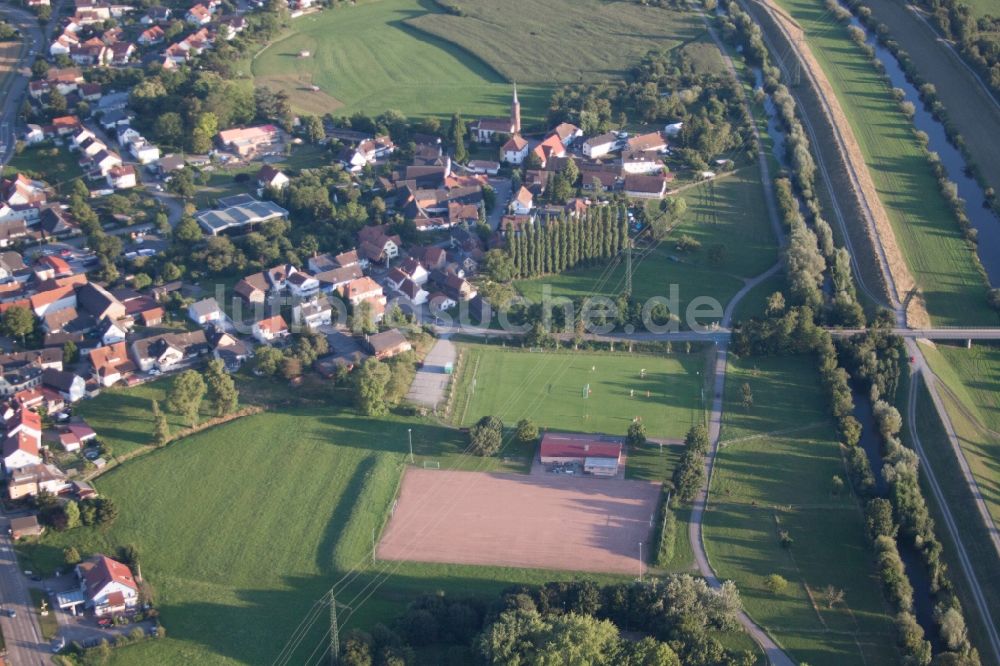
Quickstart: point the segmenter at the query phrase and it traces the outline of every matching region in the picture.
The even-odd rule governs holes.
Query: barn
[[[585,472],[598,476],[612,477],[617,475],[621,462],[622,444],[620,440],[602,436],[562,433],[546,433],[542,439],[540,447],[540,459],[543,464],[581,464]]]

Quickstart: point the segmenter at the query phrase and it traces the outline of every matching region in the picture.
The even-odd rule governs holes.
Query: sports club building
[[[582,465],[585,473],[607,477],[616,476],[621,463],[622,447],[621,441],[596,435],[561,433],[545,433],[540,444],[540,457],[542,464],[562,464],[573,463]]]

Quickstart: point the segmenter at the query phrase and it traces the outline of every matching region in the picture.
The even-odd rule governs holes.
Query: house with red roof
[[[287,323],[281,315],[277,315],[254,323],[252,329],[253,337],[263,344],[269,344],[273,342],[284,338],[290,335],[290,332]]]
[[[128,566],[104,555],[97,555],[77,565],[76,572],[80,582],[80,592],[84,595],[86,607],[93,608],[96,616],[115,615],[139,604],[139,591],[138,584]]]
[[[134,373],[136,367],[129,357],[126,344],[124,341],[92,350],[89,354],[89,359],[94,370],[94,375],[102,386],[108,387]]]

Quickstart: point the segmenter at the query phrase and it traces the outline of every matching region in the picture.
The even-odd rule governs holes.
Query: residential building
[[[311,330],[315,330],[322,326],[326,326],[332,324],[333,309],[328,299],[324,295],[312,300],[295,305],[293,309],[293,320],[297,325],[301,325]]]
[[[583,144],[582,151],[585,156],[592,159],[596,159],[604,156],[620,148],[620,138],[618,133],[614,132],[611,132],[588,138]]]
[[[286,338],[290,333],[287,324],[281,315],[277,315],[254,323],[252,327],[252,333],[253,337],[263,344],[270,344],[276,341]]]
[[[188,308],[188,316],[191,320],[200,325],[204,325],[224,320],[225,315],[215,298],[210,297],[191,304]]]
[[[648,199],[662,199],[666,192],[666,187],[667,179],[662,175],[627,174],[625,178],[624,188],[624,192],[628,197]]]
[[[380,360],[384,360],[406,352],[412,349],[411,344],[399,330],[395,329],[391,329],[386,331],[366,337],[366,345],[371,353]]]
[[[502,160],[514,165],[519,165],[523,163],[529,152],[530,146],[527,140],[518,135],[513,135],[501,148]]]
[[[219,132],[218,137],[220,142],[223,146],[244,158],[252,156],[262,149],[280,140],[280,131],[275,125],[264,125],[255,127],[231,129]]]
[[[264,164],[258,172],[257,177],[258,186],[262,189],[282,190],[291,180],[281,171],[269,165]]]
[[[533,207],[533,194],[528,188],[523,185],[513,198],[511,202],[511,211],[516,215],[529,215]]]
[[[162,372],[169,371],[183,362],[191,360],[208,352],[210,348],[205,331],[200,330],[192,332],[176,333],[166,333],[134,341],[131,346],[131,356],[138,369],[144,372],[155,370]]]
[[[57,392],[62,399],[70,403],[74,403],[85,397],[86,392],[86,388],[84,379],[75,373],[53,369],[45,369],[42,374],[42,383],[43,387],[49,388]]]
[[[120,342],[115,344],[97,348],[89,352],[89,359],[96,378],[100,385],[108,387],[129,376],[135,371],[135,365],[129,358],[125,342]]]
[[[43,492],[56,496],[71,487],[64,473],[55,466],[50,464],[35,463],[20,468],[12,472],[8,481],[8,495],[10,499],[14,500],[30,496],[34,497]]]
[[[77,565],[76,573],[80,581],[80,591],[84,594],[87,607],[94,609],[95,615],[99,617],[121,613],[139,604],[139,587],[130,569],[125,565],[104,555],[98,555]]]

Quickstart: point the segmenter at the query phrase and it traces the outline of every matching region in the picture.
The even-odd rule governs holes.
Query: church
[[[473,140],[479,143],[489,143],[496,140],[497,135],[512,135],[520,133],[521,129],[520,112],[520,105],[517,94],[517,89],[515,83],[510,110],[510,116],[506,118],[481,118],[470,125]]]

